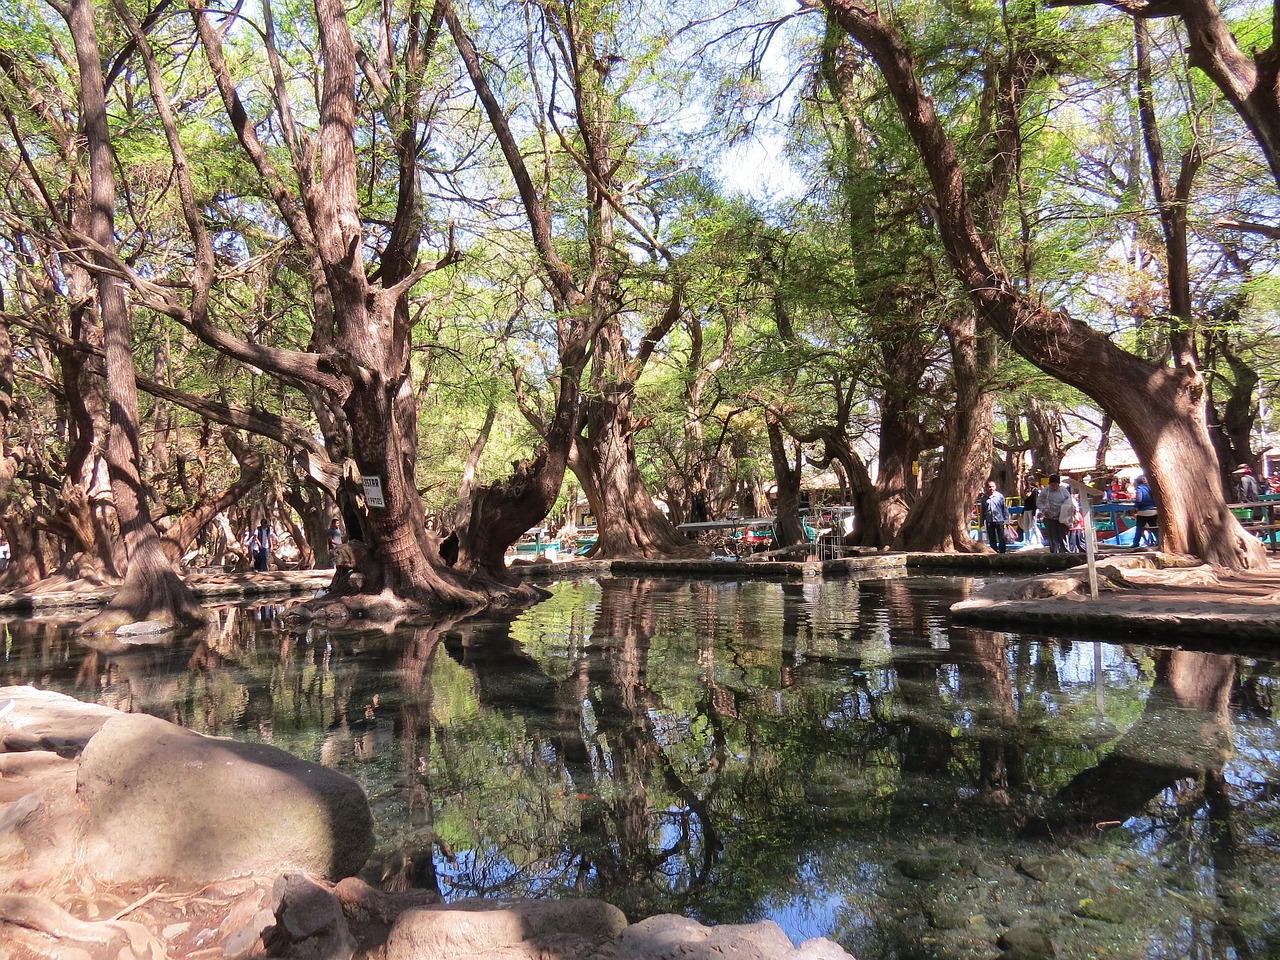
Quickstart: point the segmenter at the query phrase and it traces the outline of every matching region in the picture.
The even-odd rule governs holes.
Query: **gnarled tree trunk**
[[[949,326],[947,333],[951,342],[955,403],[949,419],[943,463],[937,475],[929,484],[923,496],[915,502],[893,545],[901,550],[975,552],[983,548],[969,536],[969,515],[983,482],[990,473],[993,444],[994,396],[988,385],[996,357],[987,335],[976,334],[976,318],[971,315]]]
[[[656,558],[706,555],[704,548],[685,539],[656,504],[639,470],[636,459],[630,390],[606,387],[607,379],[596,377],[596,387],[601,390],[586,400],[585,429],[577,442],[574,469],[597,519],[598,540],[590,556],[601,558],[635,557]]]
[[[915,391],[909,387],[919,382],[925,367],[921,364],[912,379],[899,380],[893,376],[881,396],[877,486],[879,497],[878,523],[874,523],[877,535],[874,541],[867,535],[860,541],[866,545],[882,546],[890,544],[897,538],[919,494],[919,485],[916,469],[924,442],[924,430],[914,406]]]
[[[80,627],[82,632],[110,632],[126,624],[144,620],[173,624],[198,619],[199,605],[162,550],[151,516],[139,470],[141,454],[131,326],[122,283],[115,274],[112,252],[115,248],[113,212],[116,198],[114,166],[93,4],[91,0],[71,0],[65,12],[74,43],[79,74],[80,115],[90,159],[90,211],[88,233],[97,246],[92,256],[104,342],[108,407],[110,419],[106,453],[117,517],[129,564],[122,588],[103,612]]]
[[[772,408],[765,408],[765,419],[776,486],[775,546],[779,548],[806,544],[806,539],[800,516],[801,471],[800,452],[799,447],[793,460],[787,449],[787,438],[781,420]]]

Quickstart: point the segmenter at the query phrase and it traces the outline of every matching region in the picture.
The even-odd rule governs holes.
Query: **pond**
[[[55,620],[8,621],[0,684],[29,683],[128,710],[153,713],[202,732],[270,743],[342,770],[363,784],[375,812],[380,842],[365,879],[390,885],[437,885],[445,896],[595,896],[618,904],[632,919],[672,911],[717,923],[775,919],[794,940],[830,935],[861,960],[1016,956],[1260,958],[1280,956],[1280,745],[1273,705],[1280,673],[1271,659],[1161,647],[1159,634],[1118,643],[1044,638],[952,626],[946,610],[982,582],[963,578],[893,577],[790,583],[609,578],[557,583],[546,601],[510,616],[447,621],[394,632],[286,626],[272,604],[221,610],[218,624],[189,642],[108,652],[81,646]]]

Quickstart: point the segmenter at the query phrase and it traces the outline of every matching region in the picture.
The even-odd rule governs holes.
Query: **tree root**
[[[123,920],[82,921],[53,902],[38,896],[25,894],[0,894],[0,925],[8,924],[48,936],[56,940],[66,940],[114,948],[118,940],[122,949],[127,946],[132,956],[139,959],[164,960],[167,956],[164,946],[141,924]]]

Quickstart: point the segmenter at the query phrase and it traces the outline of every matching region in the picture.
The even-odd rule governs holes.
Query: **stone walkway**
[[[1240,573],[1222,571],[1190,560],[1153,553],[1101,556],[1098,563],[1099,597],[1091,600],[1086,567],[1080,566],[1066,571],[988,585],[977,595],[951,607],[952,618],[961,623],[1061,634],[1087,631],[1119,634],[1140,642],[1187,642],[1199,645],[1208,640],[1264,641],[1267,654],[1275,654],[1274,641],[1280,640],[1280,567],[1273,559],[1266,568]]]

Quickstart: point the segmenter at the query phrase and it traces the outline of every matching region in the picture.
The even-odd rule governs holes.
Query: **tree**
[[[1269,166],[1276,183],[1280,185],[1280,50],[1274,17],[1270,24],[1260,18],[1254,23],[1242,23],[1234,30],[1214,0],[1054,0],[1049,6],[1094,6],[1101,3],[1131,15],[1137,21],[1177,17],[1186,29],[1188,61],[1207,75],[1228,100],[1253,135]],[[1243,50],[1236,34],[1245,30],[1269,44],[1264,49],[1252,44],[1250,56]]]
[[[169,625],[197,619],[199,605],[161,548],[139,472],[138,411],[130,320],[123,287],[114,270],[116,245],[113,216],[116,197],[113,153],[93,0],[73,0],[61,8],[74,42],[78,70],[81,119],[89,156],[89,215],[86,233],[103,336],[109,428],[106,451],[115,509],[128,559],[128,570],[123,585],[103,612],[80,627],[81,632],[109,632],[134,621],[158,621]]]
[[[684,541],[656,507],[636,464],[632,399],[635,385],[654,349],[681,318],[684,281],[676,273],[673,254],[656,234],[656,224],[643,222],[632,206],[646,181],[667,176],[662,162],[641,156],[637,142],[645,126],[630,114],[627,97],[656,52],[622,45],[621,11],[606,3],[596,7],[548,3],[530,6],[525,56],[534,64],[535,84],[544,70],[548,81],[531,96],[544,168],[540,174],[547,186],[537,191],[512,128],[487,78],[468,32],[451,6],[446,17],[516,184],[543,272],[543,283],[558,314],[576,310],[585,316],[559,329],[556,419],[547,422],[530,413],[543,432],[548,453],[559,458],[561,418],[576,417],[570,463],[596,515],[599,532],[596,556],[669,556],[702,551]],[[626,302],[637,295],[631,286],[667,287],[666,301],[647,323]],[[645,325],[634,353],[628,348],[626,323],[633,319]],[[623,251],[628,244],[649,255],[650,264],[635,265]],[[552,235],[553,212],[569,221],[570,236]],[[588,375],[591,389],[578,395],[578,380]]]
[[[268,60],[264,96],[252,102],[271,106],[280,138],[279,150],[263,142],[226,56],[225,32],[215,28],[204,9],[192,8],[191,15],[229,126],[238,139],[248,182],[270,200],[269,211],[299,255],[296,262],[309,289],[312,326],[307,347],[273,346],[242,337],[214,322],[211,301],[228,280],[218,274],[219,252],[239,238],[222,224],[217,248],[205,219],[205,205],[150,37],[122,4],[116,8],[147,68],[151,92],[168,145],[193,259],[186,276],[186,296],[149,281],[127,263],[112,262],[150,308],[179,322],[220,353],[264,371],[309,397],[335,463],[351,457],[356,477],[377,478],[383,505],[372,504],[361,524],[370,549],[362,586],[365,594],[387,593],[411,605],[474,605],[497,595],[528,595],[528,591],[501,575],[500,552],[526,527],[525,514],[544,515],[559,485],[559,477],[528,498],[522,470],[503,492],[494,487],[478,506],[502,522],[475,525],[490,538],[488,553],[471,549],[466,566],[449,568],[428,533],[414,477],[417,455],[417,397],[412,387],[413,314],[409,297],[419,282],[456,264],[461,256],[450,229],[441,234],[445,251],[434,261],[420,262],[425,222],[418,164],[426,149],[423,80],[442,28],[444,4],[426,12],[410,4],[403,31],[386,30],[403,44],[370,58],[359,48],[343,6],[319,0],[313,22],[293,21],[290,29],[313,27],[323,63],[313,105],[318,126],[314,137],[302,128],[292,99],[296,89],[285,81],[271,5],[262,6],[262,29]],[[359,155],[358,144],[390,143],[389,160]],[[360,184],[364,163],[383,189],[366,196]],[[368,88],[376,108],[360,95]],[[250,250],[255,239],[241,234]]]
[[[5,527],[14,543],[16,576],[25,582],[62,569],[72,576],[109,577],[125,570],[126,558],[112,527],[106,449],[109,426],[101,361],[92,359],[102,348],[102,329],[93,294],[94,281],[85,259],[74,246],[64,254],[64,233],[87,234],[90,212],[85,143],[77,129],[77,84],[57,74],[58,65],[71,72],[76,62],[68,49],[60,59],[26,58],[16,49],[0,52],[0,69],[4,78],[3,109],[14,140],[6,144],[11,174],[5,198],[10,291],[8,321],[21,335],[26,379],[49,385],[50,433],[41,437],[28,417],[20,457],[33,494],[24,510],[16,496],[6,503]],[[21,25],[29,31],[35,47],[54,27],[31,9]],[[17,402],[44,405],[30,393]]]
[[[1080,389],[1112,416],[1130,439],[1148,471],[1161,509],[1161,537],[1166,549],[1189,553],[1233,569],[1250,569],[1266,561],[1262,545],[1243,530],[1227,508],[1205,419],[1203,379],[1193,363],[1175,360],[1173,365],[1154,364],[1118,347],[1110,339],[1064,311],[1051,309],[1012,283],[979,228],[978,216],[955,146],[935,112],[933,102],[920,83],[915,57],[898,29],[874,10],[848,0],[823,0],[828,13],[874,58],[931,178],[938,203],[938,226],[951,263],[979,315],[1023,356],[1047,372]]]
[[[902,154],[907,146],[897,113],[887,117],[865,59],[835,23],[828,23],[822,38],[819,75],[833,121],[827,162],[838,182],[840,203],[832,212],[840,221],[850,264],[857,264],[857,297],[873,339],[880,342],[885,365],[881,412],[882,489],[881,528],[899,548],[919,550],[972,550],[967,523],[975,493],[989,475],[998,352],[978,334],[977,319],[970,310],[955,305],[950,282],[937,269],[938,250],[922,228],[934,218],[919,162]],[[952,109],[973,118],[968,126],[999,145],[990,149],[990,173],[974,186],[976,202],[994,218],[1017,179],[1020,155],[1017,131],[1008,121],[1009,103],[1034,74],[1016,10],[1004,20],[1008,56],[983,65],[980,81],[960,85]],[[911,465],[919,459],[925,435],[914,390],[928,369],[935,324],[949,343],[949,367],[939,379],[950,391],[951,410],[938,434],[944,448],[941,462],[924,495],[906,510]],[[877,176],[864,183],[868,166]]]
[[[507,117],[489,81],[474,43],[450,0],[443,0],[443,15],[507,165],[529,227],[541,278],[554,315],[556,366],[551,382],[554,398],[549,415],[541,425],[543,444],[534,460],[517,465],[516,476],[502,485],[492,485],[476,492],[468,524],[459,527],[459,566],[493,577],[502,569],[505,548],[529,527],[543,519],[557,498],[580,421],[579,407],[581,383],[591,342],[608,319],[609,303],[594,295],[596,272],[588,271],[588,281],[581,290],[574,270],[561,256],[552,235],[552,212],[536,186]],[[516,509],[503,509],[503,504],[515,503]]]

